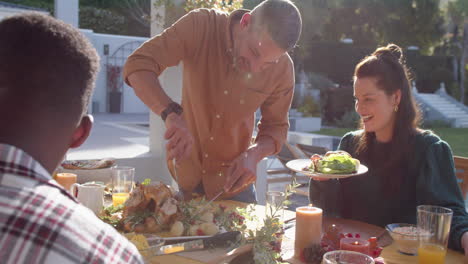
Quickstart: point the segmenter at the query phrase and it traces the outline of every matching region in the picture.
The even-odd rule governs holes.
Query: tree
[[[126,25],[126,18],[123,16],[117,13],[107,9],[98,8],[96,7],[84,6],[80,8],[79,17],[79,23],[81,28],[91,28],[94,32],[113,34],[121,34],[123,29]]]
[[[326,25],[323,34],[325,40],[338,41],[344,38],[352,38],[355,44],[368,46],[383,45],[392,42],[404,47],[411,46],[418,46],[422,53],[429,54],[434,46],[440,41],[443,34],[443,18],[439,9],[439,0],[394,0],[390,1],[372,0],[337,0]]]
[[[460,68],[459,66],[460,72],[460,102],[465,103],[465,77],[467,69],[466,66],[466,61],[468,58],[468,2],[465,0],[457,0],[455,4],[457,9],[461,11],[460,13],[463,18],[464,23],[463,28],[463,41],[461,47],[462,49],[460,61]]]
[[[229,13],[233,11],[242,7],[243,0],[183,0],[154,0],[153,6],[157,8],[164,6],[165,8],[165,14],[164,21],[157,21],[162,24],[164,28],[168,27],[189,11],[199,8],[214,8],[221,11]],[[152,18],[152,19],[161,20],[161,17]]]
[[[148,37],[150,30],[150,14],[151,0],[80,0],[80,14],[82,9],[83,9],[89,13],[88,7],[105,10],[113,15],[105,17],[101,17],[101,19],[94,24],[89,23],[80,19],[80,26],[92,29],[97,32],[106,33],[127,35],[142,36]],[[102,28],[107,28],[117,19],[121,19],[121,18],[125,19],[123,25],[119,23],[118,26],[110,27],[110,31],[101,31]]]
[[[468,1],[464,0],[457,0],[448,3],[446,10],[447,15],[449,18],[451,25],[451,37],[448,43],[450,55],[454,56],[455,60],[459,61],[453,65],[458,76],[457,77],[460,96],[460,102],[464,103],[465,99],[465,85],[466,65],[466,61],[468,58]]]
[[[324,28],[324,26],[328,16],[330,15],[329,7],[331,6],[333,1],[315,0],[297,0],[295,2],[297,6],[301,13],[302,21],[303,25],[300,39],[296,48],[293,52],[293,57],[296,64],[296,68],[299,70],[303,69],[303,59],[307,57],[312,52],[311,47],[312,43],[317,40],[321,38],[320,36]]]
[[[54,7],[54,0],[3,0],[1,1],[5,2],[27,6],[44,9],[51,13],[53,13]]]

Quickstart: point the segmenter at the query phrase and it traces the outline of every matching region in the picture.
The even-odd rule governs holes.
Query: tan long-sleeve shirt
[[[126,82],[129,75],[138,71],[150,71],[160,75],[166,67],[174,66],[183,60],[183,82],[182,99],[183,115],[194,138],[194,143],[191,158],[179,162],[177,171],[180,187],[186,191],[192,191],[201,181],[208,198],[221,191],[224,185],[226,165],[230,163],[250,146],[254,128],[255,112],[260,106],[262,116],[258,126],[257,139],[261,137],[270,137],[274,140],[276,151],[279,151],[285,139],[289,127],[288,114],[293,95],[294,79],[293,63],[288,54],[283,55],[276,64],[270,66],[261,72],[250,74],[236,70],[233,63],[232,48],[232,25],[240,20],[246,10],[237,10],[230,15],[218,11],[206,9],[198,9],[189,13],[159,35],[147,41],[128,58],[124,68],[124,77]]]

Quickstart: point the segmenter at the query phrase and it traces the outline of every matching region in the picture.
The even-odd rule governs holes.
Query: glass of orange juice
[[[445,254],[446,256],[448,242],[453,211],[451,209],[439,206],[425,205],[421,205],[417,207],[417,215],[418,237],[419,242],[418,255],[418,264],[445,264]]]
[[[77,182],[77,175],[73,173],[55,173],[53,177],[64,189],[70,192],[72,191],[70,189],[73,184]]]
[[[112,186],[113,184],[112,197],[113,205],[116,206],[124,203],[128,199],[133,188],[134,182],[135,168],[131,167],[120,166],[112,168]]]

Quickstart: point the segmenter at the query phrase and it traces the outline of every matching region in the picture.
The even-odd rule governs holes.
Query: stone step
[[[462,108],[454,104],[450,103],[427,103],[432,106],[443,107],[452,107],[460,109],[462,109]]]
[[[463,113],[468,114],[468,112],[465,111],[459,108],[449,107],[436,107],[439,111],[452,112]]]
[[[467,115],[468,113],[464,111],[459,110],[459,109],[443,108],[436,108],[438,111],[449,114],[452,113],[456,114],[460,114]]]
[[[466,115],[461,116],[449,115],[445,115],[449,118],[451,118],[461,120],[468,119]]]
[[[444,111],[439,109],[439,110],[442,114],[454,117],[456,116],[457,117],[461,117],[468,116],[468,114],[463,112],[448,111]]]
[[[435,102],[433,103],[440,102],[450,102],[449,100],[442,98],[424,98],[426,102]]]

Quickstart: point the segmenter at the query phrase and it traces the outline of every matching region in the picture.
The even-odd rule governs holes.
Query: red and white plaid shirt
[[[112,227],[106,224],[96,217],[93,212],[79,203],[53,180],[48,172],[28,154],[17,148],[9,145],[0,144],[0,263],[52,263],[56,264],[75,263],[143,263],[142,257],[132,243],[122,236]]]

